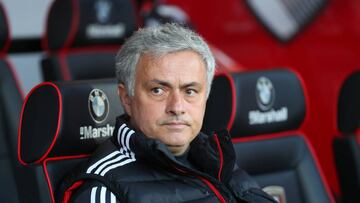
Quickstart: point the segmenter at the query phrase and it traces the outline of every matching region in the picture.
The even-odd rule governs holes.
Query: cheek
[[[161,112],[163,112],[161,105],[155,103],[140,101],[136,101],[132,107],[133,116],[136,121],[136,122],[140,128],[148,128],[155,125],[157,121],[161,116]]]
[[[200,129],[203,121],[203,118],[205,113],[205,109],[206,103],[204,101],[200,101],[195,105],[191,105],[191,109],[190,113],[194,121],[198,126]]]

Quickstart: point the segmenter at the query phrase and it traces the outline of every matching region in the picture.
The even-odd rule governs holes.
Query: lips
[[[187,121],[187,120],[179,118],[173,119],[175,118],[170,118],[172,119],[167,119],[159,122],[160,125],[164,125],[177,126],[177,125],[182,126],[180,125],[190,126],[190,122]]]
[[[188,123],[180,122],[171,122],[167,123],[164,123],[163,126],[165,126],[167,129],[172,130],[178,131],[182,130],[190,125],[186,124]]]
[[[181,123],[177,122],[175,123],[171,122],[173,123],[167,123],[163,124],[166,126],[173,127],[182,127],[189,126],[185,123]]]
[[[165,125],[189,125],[187,123],[183,122],[168,122],[170,123],[165,123]]]

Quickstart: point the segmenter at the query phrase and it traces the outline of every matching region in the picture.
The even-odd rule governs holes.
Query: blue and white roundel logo
[[[112,3],[107,0],[97,0],[99,1],[95,2],[95,6],[96,14],[98,22],[102,23],[106,23],[109,19],[110,18],[111,4]]]
[[[97,123],[101,123],[105,121],[109,113],[109,103],[108,99],[106,95],[102,90],[98,89],[94,89],[90,92],[88,102],[89,112],[93,120]]]
[[[269,78],[263,77],[259,77],[256,84],[256,95],[257,103],[260,109],[264,111],[271,109],[274,103],[275,97],[275,90],[272,83]]]

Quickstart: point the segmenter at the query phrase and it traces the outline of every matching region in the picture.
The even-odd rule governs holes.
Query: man
[[[275,202],[266,194],[240,169],[235,169],[235,155],[230,137],[226,131],[218,132],[212,135],[206,135],[200,132],[204,115],[207,98],[209,94],[215,67],[215,61],[207,45],[202,38],[195,33],[176,24],[166,24],[161,26],[142,29],[138,31],[126,41],[116,58],[116,70],[118,81],[118,92],[126,114],[117,118],[116,129],[112,138],[100,146],[86,165],[67,179],[62,187],[62,191],[67,191],[58,200],[65,202],[152,202],[156,203],[171,202]]]

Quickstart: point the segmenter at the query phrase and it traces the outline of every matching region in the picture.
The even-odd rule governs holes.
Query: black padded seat
[[[233,73],[220,73],[216,75],[207,105],[204,122],[203,131],[210,133],[211,131],[222,128],[227,128],[232,136],[237,158],[236,164],[245,170],[256,179],[261,187],[267,192],[273,196],[281,203],[289,202],[294,203],[331,203],[335,202],[311,145],[304,134],[299,130],[306,115],[306,92],[300,76],[295,72],[288,69],[272,69],[274,70]]]
[[[306,111],[305,96],[303,91],[301,82],[295,73],[285,69],[277,69],[269,71],[260,71],[233,73],[219,73],[215,76],[211,92],[207,103],[207,107],[204,120],[203,131],[209,133],[213,130],[227,128],[233,136],[240,137],[247,136],[251,136],[268,133],[287,131],[299,128],[303,121]],[[261,88],[266,86],[268,84],[269,88]],[[260,91],[261,89],[265,89],[265,91]]]
[[[44,82],[33,88],[27,96],[23,105],[19,129],[19,160],[28,169],[33,171],[37,177],[37,184],[33,186],[39,188],[40,194],[40,202],[55,202],[56,189],[63,176],[78,164],[86,160],[89,155],[93,152],[98,145],[112,135],[115,123],[115,118],[123,112],[117,93],[117,84],[115,79],[104,79],[100,80],[91,80],[59,82]]]
[[[19,202],[19,197],[16,179],[16,172],[18,164],[16,160],[17,138],[17,129],[18,123],[22,100],[22,94],[13,68],[7,57],[7,50],[10,44],[9,28],[5,9],[0,1],[0,167],[0,184],[0,202]]]
[[[235,141],[235,150],[237,155],[237,163],[240,167],[249,172],[251,176],[255,178],[261,187],[267,190],[278,187],[284,188],[284,195],[286,202],[297,203],[334,202],[329,193],[330,191],[326,188],[322,178],[323,174],[319,170],[319,165],[311,145],[305,137],[299,134],[291,134],[284,136],[263,137],[262,139],[247,139]]]
[[[51,6],[48,14],[46,32],[42,40],[44,50],[48,51],[42,62],[43,77],[45,81],[60,81],[111,78],[115,77],[114,67],[115,61],[115,56],[125,38],[129,37],[138,26],[138,18],[134,0],[125,0],[121,1],[115,0],[56,0]]]
[[[342,86],[339,94],[338,111],[338,127],[341,134],[334,139],[333,146],[336,165],[341,191],[341,200],[345,203],[360,202],[360,104],[360,96],[359,92],[360,82],[360,71],[358,71],[353,73],[347,78]]]
[[[18,202],[15,173],[17,162],[16,153],[17,145],[17,130],[18,122],[22,100],[22,96],[16,82],[15,77],[7,60],[3,58],[0,58],[0,167],[0,182],[8,184],[1,184],[0,189],[0,202]]]

